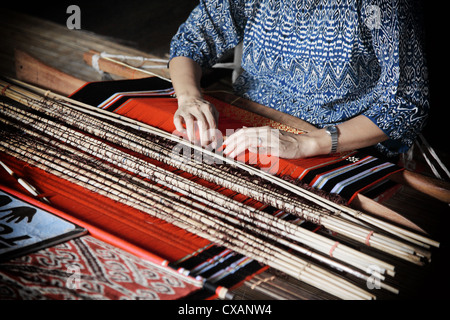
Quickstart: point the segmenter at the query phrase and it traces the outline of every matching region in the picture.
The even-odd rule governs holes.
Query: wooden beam
[[[239,98],[229,93],[222,92],[213,96],[217,98],[242,108],[256,113],[278,122],[287,124],[295,128],[306,131],[317,130],[317,128],[302,120],[258,104],[245,99]],[[358,196],[351,204],[354,208],[379,217],[383,217],[392,222],[401,226],[407,227],[416,231],[423,232],[421,228],[400,214],[387,208],[371,199],[364,196]],[[405,170],[404,172],[393,177],[405,185],[410,185],[414,188],[420,188],[420,192],[436,197],[442,201],[449,199],[450,192],[450,188],[422,175]],[[36,59],[28,59],[28,68],[34,69],[28,73],[35,73],[38,75],[34,78],[40,82],[35,85],[52,90],[48,85],[53,85],[53,81],[48,81],[56,70],[57,77],[63,83],[68,83],[72,82],[72,85],[62,86],[66,88],[82,84],[73,91],[65,90],[71,93],[83,85],[85,82],[47,66],[44,65]],[[33,61],[37,63],[32,64]]]
[[[102,71],[118,76],[128,79],[136,79],[152,77],[156,76],[167,80],[169,79],[155,73],[137,68],[127,65],[119,61],[113,59],[101,57],[99,52],[92,50],[88,50],[90,51],[84,53],[83,58],[87,65],[93,66],[93,58],[97,57],[98,68]]]
[[[17,49],[15,51],[15,63],[16,77],[20,80],[55,92],[67,96],[73,93],[85,84],[85,81],[84,81],[62,72],[45,64],[39,60],[25,52]]]
[[[425,176],[422,174],[407,170],[403,170],[405,171],[394,173],[388,178],[393,181],[402,185],[406,185],[420,192],[446,203],[450,204],[450,183],[445,181],[430,177]]]

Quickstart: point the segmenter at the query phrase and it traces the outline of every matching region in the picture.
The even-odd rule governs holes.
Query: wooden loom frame
[[[85,82],[70,75],[66,74],[47,65],[23,51],[15,50],[16,72],[18,79],[67,96],[82,86]],[[277,122],[305,131],[317,130],[316,128],[305,121],[239,97],[224,91],[214,91],[207,94],[243,109]],[[446,203],[450,203],[450,183],[407,170],[403,171],[390,175],[389,179],[398,184],[408,186],[420,192]],[[372,214],[418,232],[425,233],[422,228],[396,212],[361,194],[357,194],[351,204],[355,208]],[[154,74],[131,66],[111,58],[98,57],[98,66],[103,72],[110,73],[128,79],[136,79],[154,76]],[[92,65],[92,56],[101,54],[90,49],[84,55],[84,60],[88,65]]]
[[[240,100],[244,104],[250,105],[249,106],[257,111],[262,112],[269,112],[269,114],[270,114],[271,109],[267,110],[268,108],[263,107],[244,100]],[[221,99],[225,101],[228,99],[236,105],[236,97],[231,95],[220,93],[223,95],[225,95],[225,99]],[[371,202],[381,209],[382,213],[383,212],[389,211],[389,209],[383,207],[383,206],[376,203],[373,200],[369,199],[368,200],[369,205]],[[44,68],[39,71],[38,73],[42,74],[42,70],[46,71],[44,72],[49,72],[50,76],[52,73],[52,68],[48,68],[47,66],[43,65]],[[50,87],[41,83],[40,82],[39,85],[48,89],[52,89]],[[296,126],[299,124],[295,122],[295,119],[290,119],[291,121],[294,120],[292,126]],[[280,119],[274,115],[268,115],[272,118]],[[31,63],[31,66],[36,66],[36,60],[35,63]],[[62,74],[63,79],[67,79],[68,78],[64,78],[64,74]],[[288,118],[287,121],[283,121],[284,123],[290,120]],[[33,57],[27,56],[31,59]],[[39,61],[37,61],[38,63],[39,65]],[[42,79],[42,77],[38,78]],[[23,70],[23,68],[20,69]],[[24,80],[23,77],[22,80]],[[259,112],[254,112],[257,113]],[[384,208],[385,210],[382,209]]]

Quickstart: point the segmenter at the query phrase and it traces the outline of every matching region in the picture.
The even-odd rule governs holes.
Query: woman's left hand
[[[224,150],[224,154],[230,158],[234,158],[243,152],[248,149],[250,152],[262,154],[268,154],[282,158],[291,159],[304,157],[303,151],[305,145],[301,135],[278,130],[267,126],[263,127],[244,128],[237,131],[228,137],[223,143],[226,147]]]

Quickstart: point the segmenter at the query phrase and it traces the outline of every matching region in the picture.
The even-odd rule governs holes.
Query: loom
[[[89,83],[68,98],[12,80],[2,81],[2,124],[1,158],[16,172],[28,177],[52,204],[92,230],[112,236],[115,245],[143,256],[154,255],[163,264],[202,279],[211,288],[232,288],[247,280],[259,285],[264,283],[258,275],[269,267],[323,292],[327,298],[370,299],[399,294],[396,263],[422,267],[430,261],[432,247],[439,247],[438,243],[417,230],[386,221],[352,208],[348,204],[362,193],[377,187],[390,176],[404,169],[363,152],[353,152],[304,160],[260,159],[258,155],[247,153],[238,160],[224,158],[219,152],[209,151],[192,145],[174,132],[172,117],[176,109],[176,101],[168,83],[154,77],[140,80]],[[220,130],[236,129],[245,125],[267,125],[301,134],[301,130],[236,107],[211,96],[207,97],[221,110]],[[213,296],[210,290],[194,290],[193,297],[207,298]],[[332,198],[331,190],[339,190],[340,194]],[[343,186],[341,182],[346,180],[354,182]],[[182,154],[173,150],[189,150]]]

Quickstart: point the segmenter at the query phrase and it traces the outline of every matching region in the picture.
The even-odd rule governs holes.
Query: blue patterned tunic
[[[387,155],[394,155],[408,150],[425,124],[429,108],[428,103],[427,71],[414,18],[411,14],[408,0],[206,0],[202,0],[176,34],[171,42],[171,57],[184,56],[193,59],[203,67],[211,67],[228,51],[243,41],[242,75],[233,83],[237,94],[259,103],[300,118],[320,127],[330,124],[337,124],[361,114],[369,118],[388,135],[389,140],[376,147]]]

